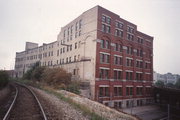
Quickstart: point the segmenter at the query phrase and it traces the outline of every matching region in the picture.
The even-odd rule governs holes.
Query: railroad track
[[[18,83],[15,85],[16,91],[16,93],[14,98],[8,110],[3,119],[4,120],[47,120],[47,118],[41,104],[33,91],[28,87],[24,85]]]

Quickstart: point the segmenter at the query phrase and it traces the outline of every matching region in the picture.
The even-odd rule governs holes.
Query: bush
[[[39,67],[39,62],[36,62],[34,66],[30,69],[23,75],[23,79],[32,80],[33,78],[33,73],[35,70],[36,69]]]
[[[60,68],[46,68],[43,73],[42,76],[41,80],[49,85],[56,86],[58,86],[62,84],[67,85],[70,83],[71,83],[71,74],[66,72],[64,69]]]
[[[7,72],[3,70],[0,70],[0,88],[4,87],[8,84],[9,78],[9,76]]]
[[[32,71],[31,78],[32,79],[36,81],[40,81],[42,77],[42,73],[43,74],[45,69],[47,68],[44,67],[37,67]]]

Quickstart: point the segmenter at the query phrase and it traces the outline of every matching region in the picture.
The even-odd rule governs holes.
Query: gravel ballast
[[[80,109],[75,109],[73,106],[66,102],[53,95],[46,92],[42,90],[35,88],[30,87],[33,89],[41,103],[44,110],[48,119],[49,120],[58,120],[56,119],[61,120],[89,120],[89,117],[88,116],[84,116],[82,111],[78,110]]]

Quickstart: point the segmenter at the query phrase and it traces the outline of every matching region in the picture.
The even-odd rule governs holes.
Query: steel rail
[[[28,89],[34,97],[36,100],[39,106],[43,116],[44,120],[47,120],[47,118],[43,108],[39,100],[34,92],[27,86],[23,84],[17,83],[18,84]]]
[[[16,88],[15,86],[16,92],[15,96],[13,100],[13,101],[10,106],[3,119],[3,120],[7,120],[7,119],[9,116],[9,114],[13,107],[17,98],[18,92],[17,86]]]

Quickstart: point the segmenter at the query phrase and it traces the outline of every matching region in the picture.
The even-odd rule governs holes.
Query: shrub
[[[40,63],[38,62],[36,62],[34,66],[28,70],[27,71],[23,76],[23,79],[32,80],[33,78],[33,72],[36,71],[34,70],[38,68]]]
[[[37,67],[32,71],[31,78],[36,81],[40,81],[42,77],[42,75],[44,71],[46,68],[44,67]]]
[[[71,74],[66,72],[64,69],[60,68],[46,68],[43,73],[42,76],[41,80],[49,85],[55,86],[62,85],[60,84],[68,85],[71,81]]]
[[[8,84],[9,78],[9,76],[7,72],[3,70],[0,70],[0,88],[4,87]]]

